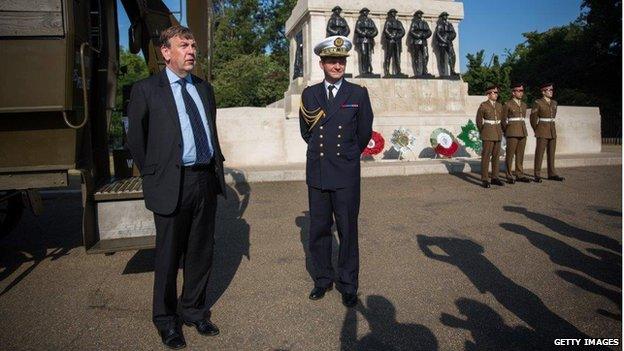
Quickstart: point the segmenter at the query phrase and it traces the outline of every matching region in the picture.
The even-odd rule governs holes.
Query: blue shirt
[[[193,165],[196,160],[196,149],[193,131],[185,106],[182,94],[182,87],[178,82],[181,78],[168,68],[165,68],[169,80],[176,106],[180,123],[182,135],[182,161],[185,166]],[[206,131],[209,147],[209,155],[212,157],[214,153],[212,145],[212,137],[207,122],[207,118],[203,103],[193,82],[190,73],[184,79],[187,81],[186,88],[196,105],[200,113],[203,125]]]

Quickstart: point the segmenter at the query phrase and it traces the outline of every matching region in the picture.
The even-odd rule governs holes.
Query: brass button
[[[323,147],[323,145],[324,144],[320,143],[320,147]]]
[[[339,134],[336,136],[339,138],[341,138],[341,135]]]
[[[337,156],[340,156],[340,153],[338,151]]]
[[[321,157],[325,155],[324,154],[322,151],[320,154]]]
[[[321,131],[323,128],[323,126],[320,126]]]
[[[337,127],[340,129],[342,129],[342,126],[340,125]]]
[[[321,138],[323,138],[323,135],[318,136]]]
[[[337,147],[340,147],[340,144],[337,144]]]

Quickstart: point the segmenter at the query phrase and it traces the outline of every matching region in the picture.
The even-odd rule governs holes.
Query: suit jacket
[[[300,129],[302,137],[308,145],[307,152],[306,181],[309,186],[325,190],[333,190],[358,185],[360,181],[360,156],[370,140],[372,133],[373,113],[367,89],[344,80],[331,106],[328,105],[327,97],[324,84],[320,83],[306,88],[302,93],[302,103],[304,108],[309,111],[321,109],[325,114],[314,127],[310,128],[304,118],[302,109],[300,109]]]
[[[549,104],[543,97],[534,101],[530,117],[530,122],[537,138],[556,139],[556,130],[554,122],[539,122],[539,118],[555,118],[557,110],[557,102],[551,99]]]
[[[525,137],[528,135],[525,121],[527,106],[524,102],[520,102],[520,105],[512,99],[506,102],[503,107],[503,113],[501,125],[506,137]],[[522,121],[517,121],[509,122],[508,119],[510,118],[522,118]]]
[[[143,191],[146,207],[153,212],[165,215],[173,213],[177,208],[181,182],[182,163],[182,136],[178,113],[170,84],[166,73],[163,69],[160,73],[135,83],[132,88],[128,109],[129,124],[128,135],[128,147],[139,170],[143,179]],[[224,158],[221,151],[216,126],[216,104],[212,85],[195,76],[191,77],[203,103],[206,114],[214,148],[214,162],[220,193],[225,196],[225,184],[223,170],[223,164]]]
[[[493,105],[490,101],[483,101],[480,105],[477,111],[476,120],[477,127],[483,141],[500,141],[503,135],[502,131],[501,124],[493,124],[485,123],[484,120],[501,121],[503,112],[503,108],[501,104],[497,102]]]

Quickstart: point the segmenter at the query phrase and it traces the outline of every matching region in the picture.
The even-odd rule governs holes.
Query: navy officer
[[[324,71],[324,81],[308,87],[302,93],[302,100],[300,110],[300,133],[307,144],[306,182],[308,186],[310,221],[308,246],[314,266],[314,287],[309,296],[313,300],[321,299],[334,283],[342,295],[342,303],[349,308],[357,304],[359,262],[358,243],[358,219],[360,199],[360,156],[370,140],[372,133],[373,113],[367,89],[344,80],[346,61],[353,43],[345,36],[333,36],[325,39],[314,48],[314,53],[320,57],[319,67]],[[332,226],[335,220],[339,243],[338,260],[335,275],[331,264],[332,252]]]

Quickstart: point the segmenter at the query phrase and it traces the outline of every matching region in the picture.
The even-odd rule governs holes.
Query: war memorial
[[[368,21],[373,23],[379,33],[369,41],[371,49],[366,59],[372,72],[362,71],[363,53],[356,47],[352,52],[346,67],[346,79],[368,89],[375,114],[374,131],[380,132],[386,141],[384,151],[377,159],[385,161],[398,160],[398,152],[392,150],[392,134],[400,128],[409,129],[413,138],[409,151],[401,154],[403,160],[415,160],[436,157],[431,149],[430,136],[435,129],[444,128],[457,137],[469,120],[474,121],[478,105],[484,100],[484,96],[469,96],[466,82],[450,71],[459,72],[461,22],[464,17],[463,3],[443,0],[415,1],[392,0],[381,3],[360,1],[340,1],[341,17],[350,29],[348,36],[354,43],[358,43],[357,24],[363,8],[368,9]],[[298,1],[286,25],[287,34],[290,39],[290,85],[282,100],[264,108],[240,107],[219,110],[219,118],[224,130],[236,132],[223,135],[222,142],[229,167],[239,167],[296,164],[305,162],[305,145],[299,135],[298,114],[302,90],[307,86],[320,82],[323,77],[312,49],[314,45],[327,36],[327,28],[337,3],[327,0]],[[590,107],[559,106],[557,127],[560,132],[557,148],[557,154],[599,153],[601,149],[599,109]],[[400,61],[389,63],[400,67],[400,75],[386,75],[384,64],[387,52],[391,49],[383,33],[391,8],[396,10],[396,19],[404,28],[402,37],[397,41]],[[410,33],[417,11],[422,11],[422,22],[427,24],[431,33],[427,39],[417,39],[427,45],[414,45],[415,37]],[[455,33],[448,46],[441,46],[441,13],[449,14],[444,22],[450,24]],[[422,49],[429,52],[424,72],[418,72],[414,62]],[[463,151],[456,154],[460,157],[478,157],[478,153],[462,146]],[[535,151],[535,138],[528,138],[527,155]],[[449,67],[448,50],[455,52],[453,66]]]
[[[195,139],[197,164],[151,161],[141,166],[140,174],[95,187],[87,175],[74,172],[65,189],[43,189],[38,213],[26,211],[12,234],[0,238],[0,345],[7,349],[158,350],[159,337],[171,348],[233,350],[462,350],[621,349],[622,293],[621,146],[603,144],[599,107],[556,106],[557,152],[565,177],[544,177],[544,182],[530,181],[482,189],[478,176],[483,135],[476,130],[485,95],[470,95],[460,72],[462,22],[465,16],[464,3],[451,0],[389,0],[382,2],[354,0],[298,0],[285,26],[289,44],[289,84],[282,99],[264,107],[215,108],[218,141]],[[317,194],[357,189],[357,202],[351,196],[333,200],[329,222],[321,220],[312,204],[308,180],[311,140],[304,135],[310,89],[327,77],[319,67],[319,43],[330,41],[338,48],[346,43],[336,36],[346,36],[352,44],[344,78],[371,99],[365,112],[373,131],[368,147],[344,164],[357,165],[356,188],[318,189]],[[186,321],[179,310],[181,326],[171,319],[154,331],[152,298],[160,263],[167,261],[168,296],[175,296],[193,271],[186,268],[190,239],[180,246],[175,238],[172,251],[184,246],[181,260],[161,258],[163,223],[182,212],[169,195],[162,202],[175,206],[168,215],[148,210],[147,193],[172,189],[197,197],[227,195],[211,202],[211,228],[194,229],[195,240],[208,242],[207,252],[194,251],[197,264],[215,263],[201,279],[206,288],[195,292],[203,310],[199,319]],[[358,257],[359,287],[345,300],[339,249],[355,226],[355,243],[346,257]],[[317,287],[314,254],[310,248],[313,235],[325,235],[324,248],[331,249],[325,260],[337,274],[329,287]],[[202,174],[213,166],[221,176],[192,187],[165,186],[161,168],[166,162],[174,172]],[[521,121],[528,131],[524,174],[531,174],[536,144],[528,106]],[[167,137],[178,121],[161,108],[153,110],[170,124],[159,124]],[[186,89],[193,78],[169,76],[171,89]],[[163,137],[164,148],[150,154],[161,158],[179,151]],[[210,164],[199,163],[201,145],[212,145]],[[181,90],[182,103],[191,119],[193,101]],[[170,14],[163,7],[150,13],[164,23]],[[332,120],[335,134],[353,127]],[[161,80],[151,88],[169,92],[169,86]],[[87,94],[84,61],[80,88]],[[149,4],[139,1],[134,20]],[[333,178],[343,182],[346,173],[337,172]],[[174,344],[166,330],[176,329]],[[3,124],[0,133],[15,131]],[[83,42],[80,55],[91,49]],[[340,108],[360,108],[350,102]],[[149,100],[150,107],[166,102]],[[11,174],[0,175],[16,184]],[[507,170],[501,159],[501,174]]]

